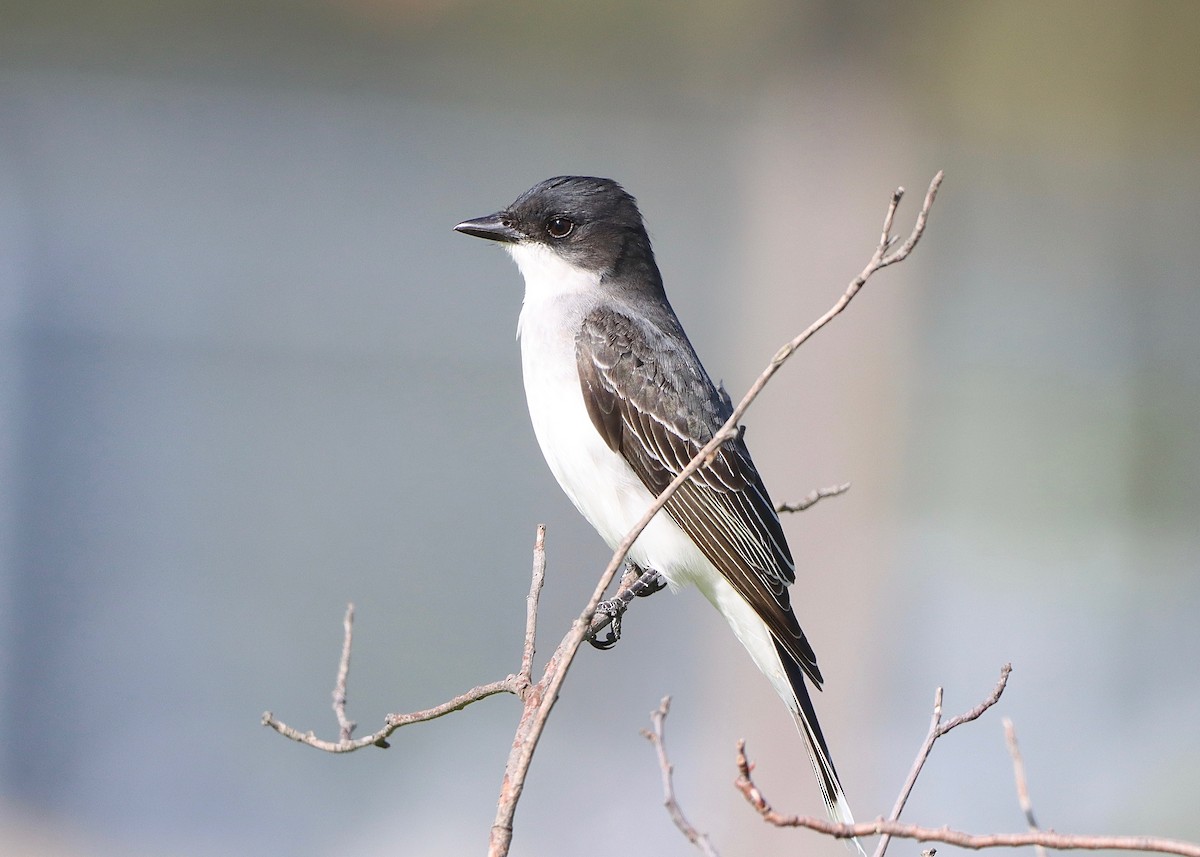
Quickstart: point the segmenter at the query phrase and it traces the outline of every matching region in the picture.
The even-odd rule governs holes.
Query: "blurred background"
[[[392,749],[334,757],[289,742],[258,725],[265,708],[302,729],[337,734],[329,703],[347,601],[358,607],[349,713],[370,731],[390,712],[422,708],[517,669],[535,524],[549,525],[541,652],[549,654],[590,592],[609,553],[554,485],[527,424],[514,331],[523,286],[499,249],[450,231],[457,221],[497,210],[539,179],[566,172],[614,176],[640,199],[674,305],[712,373],[738,398],[779,346],[827,308],[870,257],[890,191],[908,187],[897,230],[904,233],[934,172],[948,173],[924,241],[908,264],[881,273],[841,318],[803,349],[748,414],[748,442],[777,502],[846,480],[852,491],[785,521],[800,571],[793,597],[828,681],[816,703],[854,809],[862,820],[888,812],[926,730],[937,685],[952,715],[981,701],[1008,660],[1015,669],[999,710],[939,743],[905,818],[980,832],[1023,830],[999,717],[1016,721],[1038,820],[1061,831],[1200,836],[1200,336],[1196,202],[1200,197],[1200,8],[1191,2],[705,2],[487,3],[464,0],[124,0],[118,3],[3,0],[0,24],[0,853],[15,855],[448,855],[483,853],[519,704],[506,696],[395,735]],[[832,840],[765,827],[731,787],[735,739],[746,737],[764,791],[782,810],[821,814],[819,795],[791,720],[708,604],[691,592],[639,602],[614,652],[584,651],[554,712],[517,816],[514,855],[694,853],[662,810],[658,768],[641,730],[663,694],[675,697],[667,732],[684,810],[725,854],[846,853]]]

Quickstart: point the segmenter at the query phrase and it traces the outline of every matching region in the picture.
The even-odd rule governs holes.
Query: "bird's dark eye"
[[[566,217],[556,216],[549,219],[546,224],[547,233],[554,239],[561,239],[567,237],[574,229],[575,223]]]

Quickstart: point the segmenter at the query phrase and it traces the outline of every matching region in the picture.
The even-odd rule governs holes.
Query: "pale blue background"
[[[925,731],[935,686],[944,684],[950,714],[977,703],[1009,659],[1015,672],[999,712],[939,744],[906,817],[978,831],[1022,829],[998,718],[1015,719],[1040,820],[1062,831],[1152,833],[1197,839],[1200,786],[1200,300],[1196,202],[1200,197],[1200,8],[1190,3],[516,3],[344,1],[9,2],[0,15],[0,852],[19,855],[482,854],[519,705],[504,697],[394,736],[393,749],[333,758],[287,742],[257,725],[262,710],[332,736],[329,702],[346,601],[359,605],[350,715],[370,729],[389,711],[421,708],[517,669],[534,524],[550,525],[542,652],[548,654],[589,592],[608,554],[552,483],[527,426],[513,336],[522,286],[504,254],[449,227],[502,206],[538,179],[570,171],[615,176],[641,199],[673,301],[710,369],[738,396],[780,345],[826,308],[868,259],[892,187],[906,184],[905,229],[929,177],[944,167],[948,180],[918,255],[872,282],[848,313],[802,351],[750,413],[748,440],[777,500],[848,479],[853,491],[786,523],[803,579],[794,596],[829,683],[817,703],[857,814],[886,813]],[[820,813],[819,799],[790,720],[708,605],[691,593],[640,603],[614,653],[584,652],[556,709],[518,814],[513,855],[694,853],[661,811],[657,768],[639,731],[663,693],[676,695],[669,731],[684,809],[726,854],[845,853],[810,834],[765,829],[731,787],[734,739],[747,737],[766,792],[784,809]]]

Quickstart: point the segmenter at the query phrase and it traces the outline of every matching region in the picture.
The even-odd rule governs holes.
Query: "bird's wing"
[[[602,306],[587,315],[575,342],[583,396],[590,419],[609,447],[623,456],[646,487],[655,495],[659,495],[724,423],[733,410],[716,389],[675,320],[671,332]],[[794,564],[777,515],[744,444],[739,437],[724,444],[710,463],[703,466],[667,500],[665,510],[764,621],[773,635],[819,689],[823,680],[814,653],[792,611],[787,586],[795,579]]]

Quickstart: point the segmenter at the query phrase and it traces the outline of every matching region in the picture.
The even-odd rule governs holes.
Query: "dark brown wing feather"
[[[622,455],[652,494],[660,494],[733,412],[714,386],[677,325],[669,336],[649,322],[639,322],[614,310],[599,308],[587,316],[577,337],[576,350],[583,395],[591,420],[610,448]],[[787,586],[794,581],[794,565],[779,519],[743,442],[739,439],[726,443],[710,464],[700,468],[665,504],[668,513],[765,622],[775,638],[819,689],[823,680],[813,652],[792,612]]]

